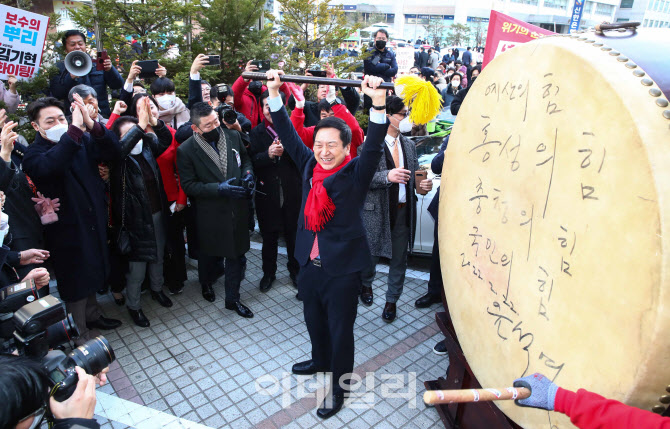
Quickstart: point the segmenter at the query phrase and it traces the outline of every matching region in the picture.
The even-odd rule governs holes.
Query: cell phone
[[[420,183],[427,178],[427,171],[425,170],[419,170],[415,171],[415,185],[416,193],[421,195],[425,195],[429,192],[420,187]]]
[[[158,67],[158,60],[147,60],[143,61],[138,61],[136,65],[141,66],[141,71],[139,75],[140,78],[148,78],[154,76],[156,71]]]
[[[253,60],[252,64],[257,66],[259,70],[256,71],[258,72],[263,72],[267,71],[271,69],[270,60]]]
[[[104,64],[105,60],[109,59],[109,57],[106,50],[103,50],[97,54],[96,63],[96,70],[100,71],[104,70]]]
[[[208,58],[209,64],[208,62],[207,66],[214,66],[212,65],[218,66],[221,64],[220,61],[220,56],[218,55],[209,55]]]
[[[327,77],[327,72],[324,70],[307,70],[307,72],[311,74],[315,77],[320,77],[324,78]]]

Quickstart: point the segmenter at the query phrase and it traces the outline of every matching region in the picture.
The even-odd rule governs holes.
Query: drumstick
[[[279,79],[283,82],[287,82],[300,83],[333,85],[343,87],[360,87],[363,80],[351,79],[331,78],[311,76],[287,75],[281,75]],[[241,76],[245,79],[258,80],[266,80],[266,74],[259,72],[243,72]],[[391,82],[385,82],[380,84],[379,88],[386,89],[394,89],[394,84]]]
[[[531,396],[531,390],[523,387],[506,387],[508,388],[496,389],[490,388],[486,389],[442,390],[425,391],[423,398],[424,402],[428,405],[456,403],[503,400],[525,399]]]

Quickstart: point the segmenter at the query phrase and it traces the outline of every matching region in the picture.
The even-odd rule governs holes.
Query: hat
[[[430,77],[434,76],[435,72],[432,68],[428,67],[422,67],[421,70],[421,75],[427,78]]]

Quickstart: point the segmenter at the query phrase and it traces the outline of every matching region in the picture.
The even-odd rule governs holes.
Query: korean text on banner
[[[404,47],[398,47],[395,52],[396,56],[396,60],[398,65],[398,70],[399,74],[408,74],[410,69],[414,66],[414,48],[410,46]]]
[[[579,27],[582,16],[584,6],[583,4],[583,0],[575,0],[569,28],[570,33],[577,31]]]
[[[3,5],[0,6],[0,79],[7,79],[7,75],[14,75],[20,80],[25,80],[31,78],[39,71],[49,22],[49,17]]]
[[[484,67],[498,55],[512,48],[518,44],[525,43],[536,39],[543,35],[549,35],[554,33],[504,14],[492,10],[490,16],[484,56],[482,67]]]

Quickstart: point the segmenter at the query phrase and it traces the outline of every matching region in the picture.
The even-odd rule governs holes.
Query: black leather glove
[[[222,182],[218,185],[218,191],[219,195],[225,197],[235,199],[241,199],[246,197],[247,193],[244,187],[234,185],[233,182],[238,179],[232,178],[226,181]]]
[[[255,191],[256,187],[256,183],[254,177],[252,173],[249,172],[245,174],[245,176],[241,179],[244,183],[244,187],[246,191],[246,196],[251,197]]]

